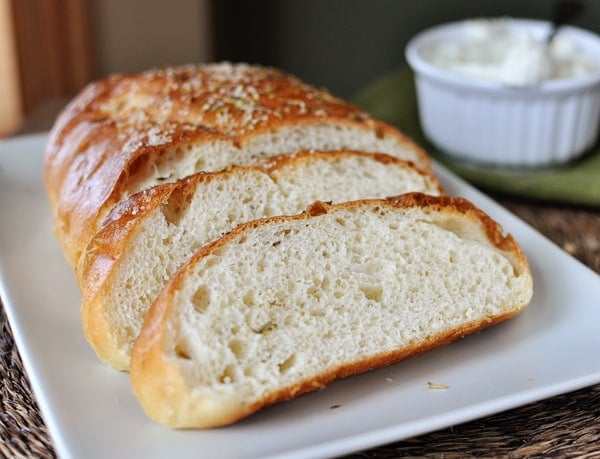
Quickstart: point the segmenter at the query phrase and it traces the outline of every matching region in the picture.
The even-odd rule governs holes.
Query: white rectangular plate
[[[399,364],[336,382],[325,389],[267,409],[231,427],[204,431],[170,431],[147,418],[131,393],[127,374],[113,371],[100,363],[82,335],[79,311],[80,295],[73,276],[52,234],[51,219],[42,184],[42,152],[46,138],[45,134],[0,142],[0,292],[29,377],[59,455],[63,458],[157,457],[264,457],[307,458],[339,455],[414,436],[600,382],[600,277],[556,247],[533,229],[445,169],[436,165],[436,171],[449,194],[466,196],[499,222],[519,240],[530,261],[535,283],[534,299],[528,309],[515,319],[445,347]],[[428,382],[448,386],[443,390],[429,388]]]

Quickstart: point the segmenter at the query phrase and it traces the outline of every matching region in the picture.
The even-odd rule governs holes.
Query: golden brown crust
[[[62,113],[52,130],[45,157],[44,180],[55,220],[55,231],[69,262],[75,266],[82,249],[98,228],[102,216],[112,208],[128,190],[130,182],[139,179],[138,175],[165,154],[177,147],[200,142],[216,141],[238,148],[262,132],[311,123],[332,123],[362,127],[383,137],[390,136],[415,151],[426,170],[430,166],[424,152],[397,130],[373,118],[353,105],[336,98],[327,92],[307,85],[293,77],[275,69],[223,63],[210,65],[170,68],[131,75],[118,75],[90,84]]]
[[[131,375],[134,392],[149,416],[165,425],[175,428],[217,427],[233,423],[267,406],[294,398],[304,393],[323,387],[337,379],[361,373],[406,359],[495,325],[513,317],[523,310],[528,304],[513,305],[505,308],[505,312],[491,317],[480,318],[402,348],[372,356],[363,360],[345,363],[317,376],[299,381],[293,385],[279,389],[267,394],[260,400],[249,405],[228,406],[219,412],[203,413],[199,416],[186,409],[193,404],[190,387],[186,387],[177,365],[170,361],[163,350],[168,348],[170,340],[166,327],[176,294],[181,288],[188,269],[202,258],[210,255],[253,228],[273,222],[306,219],[342,208],[358,208],[369,202],[376,208],[406,208],[415,207],[445,210],[449,213],[458,213],[473,221],[490,237],[490,242],[503,251],[514,254],[522,273],[530,276],[527,261],[518,245],[510,235],[504,237],[501,227],[488,216],[464,198],[443,196],[435,197],[417,193],[410,193],[392,200],[368,200],[332,205],[320,202],[309,207],[302,215],[270,217],[240,225],[230,233],[202,248],[173,277],[148,312],[142,331],[135,344],[132,356]],[[163,385],[164,375],[174,383],[168,395]],[[187,414],[179,416],[173,414],[179,411]]]

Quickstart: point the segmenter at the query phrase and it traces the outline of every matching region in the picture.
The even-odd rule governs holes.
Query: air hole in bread
[[[239,359],[243,357],[245,355],[246,347],[243,341],[236,339],[234,339],[229,342],[228,346],[230,350],[235,357]]]
[[[453,264],[457,262],[457,255],[456,251],[452,250],[449,253],[449,262]]]
[[[320,299],[321,297],[322,290],[317,286],[310,286],[306,291],[307,294],[317,299]]]
[[[242,299],[244,304],[248,307],[252,307],[256,305],[256,296],[254,290],[250,290],[243,295]]]
[[[187,344],[182,342],[178,342],[176,346],[174,351],[177,358],[185,360],[191,360],[191,355],[188,348]]]
[[[219,377],[219,381],[224,384],[227,384],[234,383],[236,380],[235,368],[231,365],[227,365],[225,369],[221,375]]]
[[[201,172],[205,170],[205,160],[203,157],[199,157],[194,164],[194,171],[197,173]]]
[[[191,299],[194,309],[199,313],[204,313],[209,305],[210,303],[210,293],[208,287],[203,285],[198,288],[194,294]]]
[[[293,367],[296,361],[296,356],[295,354],[291,354],[287,359],[278,365],[279,372],[282,374],[286,373],[289,370]]]
[[[258,334],[263,334],[263,335],[267,334],[276,328],[276,324],[270,320],[255,328],[253,331]]]
[[[362,285],[360,288],[366,299],[371,300],[376,302],[380,302],[382,298],[383,291],[381,286]]]
[[[162,204],[161,211],[167,222],[177,226],[185,214],[190,204],[192,198],[192,194],[182,192],[180,189],[175,189],[169,197],[166,203]]]

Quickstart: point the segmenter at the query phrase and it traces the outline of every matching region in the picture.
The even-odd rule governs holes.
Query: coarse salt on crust
[[[219,63],[210,65],[162,69],[137,75],[146,82],[130,82],[126,76],[121,84],[123,88],[114,92],[122,95],[101,104],[100,111],[127,124],[131,123],[136,128],[147,129],[147,125],[139,122],[141,118],[159,126],[166,122],[184,123],[207,128],[232,137],[241,136],[261,127],[290,115],[301,118],[324,117],[335,114],[341,109],[346,110],[351,106],[325,91],[316,89],[286,74],[272,68],[257,68],[242,64]],[[370,119],[368,114],[360,111],[360,119],[365,120]],[[285,92],[280,90],[284,84]]]

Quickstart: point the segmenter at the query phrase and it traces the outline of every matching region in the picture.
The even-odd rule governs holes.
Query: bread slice
[[[532,279],[525,256],[511,235],[504,236],[499,225],[464,199],[408,194],[395,201],[358,201],[334,206],[315,204],[304,215],[272,218],[246,223],[198,252],[173,277],[152,306],[132,353],[131,374],[132,388],[149,417],[173,428],[203,428],[230,424],[270,404],[292,398],[325,385],[335,379],[396,362],[513,317],[529,303],[532,295]]]
[[[161,185],[137,194],[122,203],[110,214],[107,225],[94,236],[85,252],[79,282],[83,294],[82,313],[85,335],[100,359],[116,369],[125,370],[129,368],[131,348],[139,333],[146,312],[160,290],[176,270],[195,250],[228,232],[240,223],[269,216],[299,213],[316,200],[339,202],[367,198],[383,198],[411,191],[418,191],[438,195],[442,190],[434,176],[422,173],[408,163],[386,155],[353,152],[301,153],[290,156],[280,156],[261,166],[235,167],[223,172],[195,175],[171,184]]]
[[[132,194],[160,183],[170,182],[203,171],[217,171],[232,165],[249,165],[273,156],[304,150],[333,150],[346,149],[385,153],[412,162],[423,171],[430,171],[429,160],[424,152],[396,129],[371,117],[360,109],[278,70],[242,64],[222,63],[169,68],[130,75],[117,75],[92,83],[79,94],[60,116],[50,134],[45,157],[44,176],[47,193],[53,212],[56,235],[70,264],[76,267],[83,250],[112,207]]]

